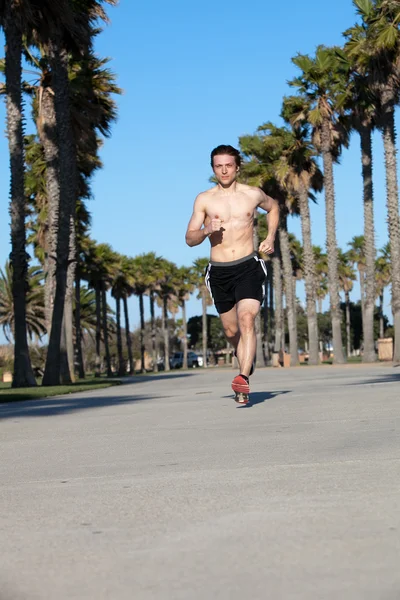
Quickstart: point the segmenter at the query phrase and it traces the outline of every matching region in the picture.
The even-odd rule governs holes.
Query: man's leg
[[[228,342],[234,347],[236,352],[240,335],[237,314],[236,307],[235,305],[232,309],[227,312],[220,314],[221,321],[223,326],[224,332]]]
[[[240,373],[248,377],[250,373],[256,352],[256,344],[255,319],[260,309],[260,303],[258,300],[250,299],[244,299],[239,301],[236,306],[237,320],[239,327],[239,342],[237,348],[237,352],[240,368]]]

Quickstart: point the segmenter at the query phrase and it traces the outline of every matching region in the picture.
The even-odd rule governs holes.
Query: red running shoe
[[[248,395],[250,391],[249,386],[249,382],[240,374],[234,378],[231,385],[233,391],[237,393],[247,394]]]

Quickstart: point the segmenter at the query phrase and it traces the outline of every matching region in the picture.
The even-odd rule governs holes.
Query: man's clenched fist
[[[261,242],[259,246],[259,250],[261,253],[268,254],[272,254],[274,251],[274,238],[268,236],[265,240]]]
[[[204,229],[206,235],[210,235],[215,232],[221,230],[222,226],[223,220],[222,220],[218,218],[212,218],[210,222]]]

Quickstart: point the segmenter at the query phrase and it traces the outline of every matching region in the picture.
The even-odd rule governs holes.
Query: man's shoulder
[[[247,195],[252,197],[257,198],[261,197],[261,192],[260,188],[256,186],[252,186],[245,184],[240,183],[238,188],[238,192],[239,191]]]
[[[200,201],[204,200],[205,201],[213,195],[214,195],[217,190],[217,186],[215,186],[211,188],[201,192],[197,195],[196,200],[200,200]]]

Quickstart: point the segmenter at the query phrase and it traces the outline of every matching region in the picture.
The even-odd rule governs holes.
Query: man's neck
[[[228,186],[224,186],[223,184],[219,183],[218,184],[219,191],[223,193],[228,194],[235,193],[237,190],[237,181],[235,180]]]

